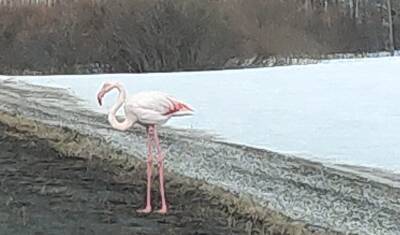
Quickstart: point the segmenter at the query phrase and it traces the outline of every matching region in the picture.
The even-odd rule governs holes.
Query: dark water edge
[[[66,67],[54,67],[42,69],[20,69],[8,67],[4,68],[0,66],[0,73],[12,76],[18,76],[63,75],[78,75],[101,74],[126,73],[139,73],[182,72],[205,71],[214,71],[256,68],[264,68],[281,66],[302,65],[318,64],[324,61],[339,59],[352,59],[375,58],[387,57],[391,56],[391,53],[386,51],[379,51],[377,52],[372,52],[356,53],[352,52],[346,53],[340,53],[321,55],[302,55],[280,56],[266,56],[256,55],[252,57],[234,57],[227,60],[221,66],[207,67],[201,68],[201,67],[169,69],[163,70],[155,69],[151,69],[144,71],[139,71],[117,70],[107,63],[96,62],[84,64],[77,64]],[[400,56],[400,50],[396,50],[393,56]]]

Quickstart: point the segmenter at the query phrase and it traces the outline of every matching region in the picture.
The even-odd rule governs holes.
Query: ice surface
[[[338,163],[344,163],[385,168],[398,171],[400,167],[400,57],[335,60],[319,64],[252,69],[200,72],[161,73],[147,74],[123,74],[26,77],[17,78],[37,84],[69,88],[74,93],[85,100],[90,108],[105,113],[115,100],[116,93],[106,96],[105,107],[99,108],[96,102],[96,93],[104,81],[111,80],[121,81],[130,93],[146,90],[159,90],[167,92],[192,105],[195,109],[195,116],[180,118],[170,121],[168,125],[181,128],[192,128],[206,130],[221,136],[229,142],[241,143],[282,152],[289,152],[304,157]]]

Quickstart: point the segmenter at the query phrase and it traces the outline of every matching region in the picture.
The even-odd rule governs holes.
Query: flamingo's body
[[[156,127],[165,123],[172,117],[179,116],[192,115],[192,110],[188,105],[165,93],[155,91],[143,92],[138,93],[127,98],[126,91],[120,83],[114,82],[107,82],[102,87],[97,96],[99,104],[102,105],[102,99],[106,93],[114,89],[118,89],[119,93],[117,102],[111,109],[108,115],[108,120],[112,127],[119,130],[124,131],[130,128],[136,123],[140,124],[146,127],[148,139],[147,148],[148,146],[147,171],[147,190],[146,207],[138,212],[148,213],[152,211],[150,193],[151,189],[152,157],[152,149],[154,144],[157,147],[158,155],[157,159],[159,168],[161,203],[160,213],[167,213],[167,207],[165,199],[163,164],[163,158],[156,129]],[[119,122],[116,118],[116,112],[125,104],[124,109],[126,117],[123,122]]]
[[[125,113],[131,117],[129,118],[137,118],[137,122],[143,125],[152,125],[154,124],[161,125],[167,122],[171,117],[178,116],[187,115],[191,113],[191,109],[185,104],[179,101],[173,97],[167,94],[161,92],[153,91],[147,92],[141,92],[129,97],[126,102],[125,107]]]

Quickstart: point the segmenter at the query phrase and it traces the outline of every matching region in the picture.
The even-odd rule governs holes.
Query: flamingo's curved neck
[[[108,120],[112,127],[119,130],[126,130],[133,125],[133,121],[126,118],[125,119],[124,121],[120,122],[116,119],[116,114],[117,112],[125,102],[126,98],[126,92],[124,88],[120,84],[116,84],[112,89],[115,88],[118,90],[119,94],[117,99],[117,103],[111,108],[109,113],[108,116]]]

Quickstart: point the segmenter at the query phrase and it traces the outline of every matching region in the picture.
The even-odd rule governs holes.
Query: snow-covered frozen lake
[[[267,68],[202,72],[161,73],[153,74],[131,74],[25,77],[21,79],[37,84],[69,88],[74,93],[87,101],[90,107],[101,112],[107,112],[115,100],[116,94],[106,96],[104,107],[97,107],[96,94],[104,81],[117,80],[125,84],[129,93],[145,90],[160,90],[170,93],[193,106],[196,112],[195,116],[172,120],[168,125],[183,128],[192,128],[205,130],[221,136],[228,141],[284,152],[294,153],[303,157],[333,162],[379,167],[400,171],[400,57],[378,58],[328,61],[320,64]]]

